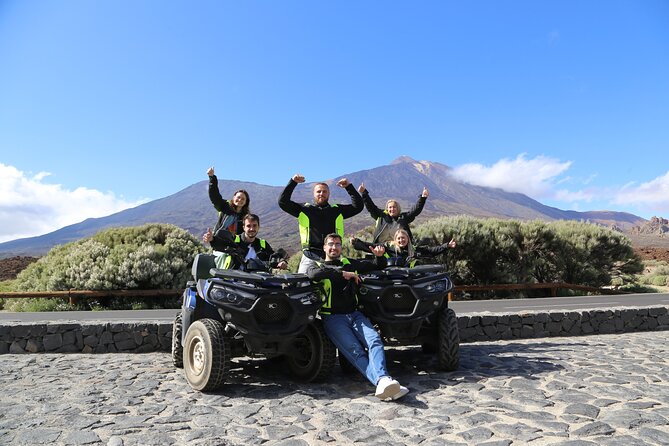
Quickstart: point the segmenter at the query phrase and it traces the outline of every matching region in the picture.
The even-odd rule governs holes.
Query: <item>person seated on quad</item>
[[[213,205],[218,212],[218,219],[213,232],[215,233],[220,229],[227,230],[233,234],[241,235],[243,232],[243,220],[244,216],[250,213],[250,198],[248,192],[242,189],[236,191],[230,200],[223,199],[218,188],[218,181],[214,171],[213,165],[206,171],[209,178],[208,193],[210,199]]]
[[[266,263],[271,268],[287,269],[287,263],[284,258],[286,254],[284,250],[280,249],[275,253],[269,243],[265,240],[257,237],[260,226],[259,217],[254,214],[247,214],[243,219],[243,228],[244,232],[240,235],[232,235],[225,231],[219,231],[215,233],[209,228],[203,236],[203,242],[211,245],[214,250],[221,251],[225,251],[234,250],[234,254],[224,256],[219,263],[218,257],[216,263],[218,268],[227,269],[239,269],[244,263],[250,259],[256,258]]]
[[[444,252],[449,248],[456,248],[456,241],[452,239],[447,243],[433,247],[422,245],[413,246],[407,231],[403,229],[399,229],[394,234],[393,241],[383,244],[385,251],[385,256],[388,266],[414,267],[419,262],[421,258],[438,256]],[[351,244],[355,249],[370,253],[373,253],[373,248],[380,245],[366,242],[357,238],[351,238]]]
[[[342,237],[336,233],[326,235],[324,242],[325,260],[319,260],[310,265],[306,271],[309,278],[322,284],[324,292],[324,302],[320,312],[326,334],[349,362],[353,365],[376,387],[375,396],[384,401],[396,400],[410,391],[390,376],[387,369],[382,338],[372,325],[371,321],[358,310],[356,292],[360,280],[358,273],[367,272],[378,269],[382,266],[382,257],[385,251],[381,245],[372,249],[377,261],[349,259],[342,257]]]
[[[409,240],[413,242],[413,237],[411,232],[409,226],[422,211],[429,194],[428,188],[424,188],[416,204],[407,212],[401,212],[401,207],[397,200],[392,199],[387,201],[385,210],[381,210],[375,205],[363,183],[361,183],[357,190],[362,194],[363,201],[372,218],[376,220],[375,226],[372,238],[374,244],[391,242],[395,233],[398,229],[404,229],[408,234]]]

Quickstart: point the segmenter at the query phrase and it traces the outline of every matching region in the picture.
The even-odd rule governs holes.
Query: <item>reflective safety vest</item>
[[[230,269],[232,262],[233,257],[227,253],[223,253],[219,258],[221,262],[217,261],[217,267],[221,269]],[[260,244],[261,249],[266,249],[266,241],[263,239],[258,239]],[[241,243],[241,235],[236,235],[233,243]]]
[[[331,303],[332,295],[332,285],[330,279],[324,279],[319,282],[322,286],[324,295],[322,296],[323,304],[320,310],[319,310],[321,314],[331,314],[332,302]],[[350,261],[346,258],[341,258],[342,267],[345,265],[350,264]],[[323,264],[322,262],[316,262],[319,266]],[[357,302],[357,295],[356,297],[356,304]]]
[[[310,237],[311,227],[309,217],[304,212],[300,212],[298,216],[298,223],[302,249],[306,250],[310,248]],[[343,238],[344,236],[344,216],[340,214],[336,217],[335,224],[335,232]],[[305,207],[309,207],[314,206],[310,203],[305,203]],[[333,208],[338,207],[338,204],[330,205]],[[327,234],[323,234],[324,238]]]

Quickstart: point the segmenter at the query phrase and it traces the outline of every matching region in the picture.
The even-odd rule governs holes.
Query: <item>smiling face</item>
[[[401,209],[398,202],[394,200],[389,200],[386,205],[386,210],[391,217],[396,217],[400,214],[401,210]]]
[[[247,199],[245,194],[241,191],[237,191],[234,195],[232,199],[232,205],[238,210],[239,210],[247,203]]]
[[[326,260],[333,260],[337,259],[341,256],[342,250],[342,240],[337,236],[329,236],[325,239],[323,248],[325,252],[326,256]]]
[[[323,205],[327,203],[329,198],[330,193],[329,188],[326,184],[318,183],[320,184],[315,185],[313,191],[314,202],[318,205]]]
[[[246,237],[247,241],[253,241],[257,235],[259,228],[259,222],[249,218],[245,218],[244,223],[243,230]]]
[[[409,243],[409,239],[408,234],[406,231],[402,230],[398,230],[395,234],[394,238],[394,242],[397,247],[403,248],[407,247]]]

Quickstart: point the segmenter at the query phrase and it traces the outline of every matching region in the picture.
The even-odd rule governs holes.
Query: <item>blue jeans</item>
[[[348,314],[340,314],[322,315],[325,332],[339,351],[352,364],[375,386],[381,377],[389,375],[387,371],[382,339],[367,317],[358,311]]]

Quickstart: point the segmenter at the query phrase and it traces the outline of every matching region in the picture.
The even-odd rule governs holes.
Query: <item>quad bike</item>
[[[387,345],[422,345],[425,352],[437,352],[439,368],[448,371],[456,370],[459,366],[459,335],[456,315],[454,311],[448,307],[448,293],[453,289],[453,284],[441,265],[422,265],[411,268],[391,266],[381,270],[361,275],[362,283],[358,291],[358,304],[360,309],[379,329]]]
[[[325,334],[317,312],[322,305],[318,287],[302,274],[289,274],[273,275],[265,263],[257,259],[239,260],[240,270],[215,268],[214,255],[198,254],[194,260],[192,270],[194,281],[189,281],[183,295],[183,305],[173,324],[172,355],[174,366],[184,369],[186,379],[194,390],[209,391],[219,388],[224,381],[233,357],[261,355],[271,359],[283,359],[289,371],[302,381],[320,381],[328,377],[335,363],[336,349]]]

